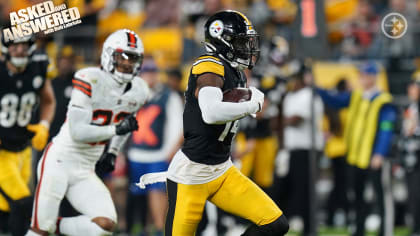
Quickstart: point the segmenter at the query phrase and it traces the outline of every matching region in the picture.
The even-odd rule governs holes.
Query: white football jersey
[[[71,99],[68,105],[68,109],[73,106],[91,110],[92,114],[91,124],[99,127],[106,126],[115,125],[119,123],[128,115],[134,113],[134,115],[146,101],[149,95],[149,88],[145,81],[139,77],[135,77],[129,84],[119,84],[112,78],[110,74],[96,67],[90,67],[76,71],[73,81],[73,90]],[[93,163],[97,161],[102,153],[106,143],[110,140],[100,140],[88,143],[78,142],[72,138],[70,130],[75,127],[71,127],[70,122],[65,122],[57,135],[53,140],[54,145],[59,145],[63,154],[63,158],[78,158]]]

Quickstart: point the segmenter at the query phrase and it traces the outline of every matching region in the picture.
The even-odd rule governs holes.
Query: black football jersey
[[[183,115],[184,137],[184,143],[182,150],[190,160],[200,163],[212,165],[223,163],[229,158],[232,140],[234,137],[238,128],[238,120],[229,122],[225,124],[207,124],[203,121],[201,111],[198,103],[198,99],[195,97],[196,81],[199,75],[206,73],[213,73],[219,76],[223,79],[224,83],[222,91],[225,91],[234,88],[246,86],[246,78],[244,74],[238,70],[233,68],[225,61],[215,56],[210,55],[206,55],[198,58],[193,65],[190,74],[187,91],[185,92],[186,102]]]
[[[0,149],[5,149],[11,151],[21,151],[30,144],[30,140],[34,134],[25,128],[30,123],[39,104],[39,94],[45,83],[48,61],[48,57],[44,54],[34,54],[23,72],[15,74],[11,74],[7,69],[5,61],[0,60],[0,145]]]

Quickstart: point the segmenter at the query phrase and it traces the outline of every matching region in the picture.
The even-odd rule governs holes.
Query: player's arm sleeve
[[[112,138],[109,147],[108,152],[114,154],[114,155],[118,155],[118,154],[121,150],[121,149],[128,139],[130,135],[130,133],[127,133],[129,134],[115,136]]]
[[[98,142],[110,139],[112,137],[116,134],[115,125],[101,126],[91,124],[92,117],[92,113],[91,100],[85,93],[77,89],[73,89],[70,104],[69,104],[67,117],[69,124],[70,134],[73,140],[80,142],[86,143],[91,142]]]
[[[385,157],[388,155],[392,142],[394,126],[397,118],[397,113],[395,107],[388,105],[384,105],[380,111],[378,128],[373,152],[373,154],[379,154]]]
[[[329,106],[333,108],[338,109],[344,108],[349,106],[351,97],[351,93],[349,92],[345,92],[335,93],[332,91],[327,90],[319,88],[315,88],[316,91],[319,95],[324,103]]]
[[[255,113],[259,108],[255,106],[259,106],[250,101],[240,103],[222,102],[223,96],[221,88],[208,86],[200,89],[198,95],[198,101],[201,111],[204,122],[208,124],[221,124],[226,123],[230,121],[239,119],[248,115]]]
[[[221,124],[244,117],[244,116],[255,113],[258,109],[249,102],[238,103],[222,102],[223,96],[222,90],[220,88],[213,85],[208,85],[200,88],[197,96],[200,109],[201,109],[202,117],[205,123],[210,124]],[[208,73],[218,76],[223,80],[225,73],[223,64],[218,58],[211,56],[201,56],[193,64],[191,74],[199,76]]]

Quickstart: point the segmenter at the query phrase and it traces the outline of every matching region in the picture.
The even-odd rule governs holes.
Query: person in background
[[[27,37],[17,38],[8,42],[2,37],[1,45],[0,72],[0,170],[0,211],[9,213],[8,222],[8,230],[15,236],[22,236],[29,227],[33,199],[29,184],[31,177],[32,146],[36,151],[42,151],[47,143],[49,132],[49,127],[53,119],[56,104],[50,80],[46,78],[47,68],[49,63],[47,55],[43,53],[34,53],[37,48],[33,37]],[[37,124],[32,124],[33,120],[40,120]],[[8,220],[0,218],[3,222]]]
[[[50,133],[50,137],[54,137],[59,131],[66,118],[67,106],[70,100],[72,89],[72,79],[74,78],[74,74],[76,70],[76,58],[74,52],[70,46],[66,46],[61,49],[59,54],[57,57],[57,69],[58,73],[57,77],[52,80],[52,85],[55,95],[56,95],[57,105],[55,118],[51,124]]]
[[[95,42],[95,38],[97,33],[97,26],[100,12],[106,5],[107,0],[80,0],[76,1],[60,0],[55,0],[54,2],[56,6],[57,6],[63,3],[67,4],[67,8],[77,7],[81,16],[82,23],[80,24],[66,29],[61,32],[64,36],[64,43],[72,46],[75,50],[77,54],[83,56],[87,63],[94,63],[96,58],[95,49],[99,51]]]
[[[182,76],[181,70],[177,68],[173,68],[168,70],[167,71],[167,86],[177,93],[183,98],[184,96],[184,89],[181,88]]]
[[[379,212],[381,219],[380,236],[393,235],[393,203],[390,186],[390,164],[386,159],[389,153],[392,141],[394,125],[397,115],[396,110],[392,104],[392,97],[389,93],[379,90],[376,85],[377,77],[379,70],[378,65],[374,62],[369,61],[361,65],[360,70],[360,78],[361,90],[354,90],[350,92],[335,93],[319,88],[316,89],[324,102],[329,106],[337,109],[348,107],[349,109],[346,128],[344,134],[346,139],[347,153],[347,162],[350,166],[350,173],[352,181],[351,187],[355,194],[356,222],[356,230],[353,235],[357,236],[361,236],[365,235],[365,221],[369,212],[364,197],[364,191],[369,181],[372,181],[375,190],[376,202],[379,208]]]
[[[346,151],[344,135],[344,130],[346,122],[347,113],[347,109],[343,109],[339,110],[327,107],[325,109],[325,122],[327,130],[325,133],[326,138],[326,142],[324,150],[326,156],[331,160],[333,176],[333,188],[330,193],[328,200],[327,211],[328,211],[327,224],[330,225],[339,225],[343,226],[345,224],[348,211],[348,201],[347,197],[348,189],[348,171],[345,157]],[[338,93],[348,91],[347,81],[344,77],[336,84],[336,92]]]
[[[419,201],[420,197],[420,158],[420,140],[419,117],[420,93],[420,78],[415,78],[419,76],[419,72],[414,74],[413,81],[407,86],[407,92],[410,103],[403,115],[403,125],[402,130],[403,142],[402,149],[404,154],[403,159],[403,164],[405,168],[408,188],[409,201],[408,203],[414,223],[412,227],[412,236],[419,236],[420,234],[420,211],[420,205]]]
[[[315,127],[315,143],[312,142],[312,119],[314,119],[314,125],[321,125],[323,110],[323,106],[322,102],[318,96],[314,96],[312,90],[305,82],[305,76],[312,76],[302,65],[297,74],[292,77],[292,87],[291,91],[287,93],[284,99],[283,106],[284,142],[284,147],[289,153],[290,157],[288,178],[290,182],[289,197],[290,195],[288,217],[290,218],[298,216],[302,218],[304,223],[304,230],[303,235],[309,235],[311,227],[310,222],[310,182],[310,166],[311,150],[314,146],[317,151],[321,151],[323,144],[323,140],[322,133],[319,128]],[[311,115],[311,106],[312,101],[314,106],[314,113]]]
[[[243,174],[249,177],[266,192],[271,195],[270,187],[272,187],[274,175],[274,163],[277,152],[278,141],[272,129],[272,121],[278,116],[278,109],[277,107],[280,102],[280,100],[285,91],[285,81],[271,76],[266,77],[262,76],[254,76],[250,83],[266,94],[262,112],[257,114],[256,119],[252,119],[249,117],[243,118],[244,132],[246,139],[246,144],[241,146],[245,146],[233,154],[235,159],[240,159],[241,165],[240,169]]]
[[[183,102],[180,96],[166,85],[160,82],[158,69],[153,59],[149,58],[144,61],[140,76],[147,82],[152,93],[147,102],[137,114],[137,118],[139,122],[139,130],[133,133],[127,154],[129,170],[129,190],[127,202],[127,233],[131,232],[134,221],[134,214],[139,206],[143,216],[150,212],[154,227],[158,236],[163,236],[165,221],[165,216],[167,209],[167,199],[164,183],[157,183],[149,186],[145,189],[140,189],[135,185],[143,174],[151,172],[167,171],[169,162],[179,147],[183,129],[182,118]],[[143,218],[143,226],[145,226],[145,217]],[[147,202],[147,208],[144,202]]]

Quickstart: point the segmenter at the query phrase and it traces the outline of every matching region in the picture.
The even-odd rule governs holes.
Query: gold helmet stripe
[[[239,14],[244,19],[246,23],[249,28],[247,29],[251,30],[252,28],[252,24],[244,14],[238,11],[233,10],[233,12],[235,12]]]

